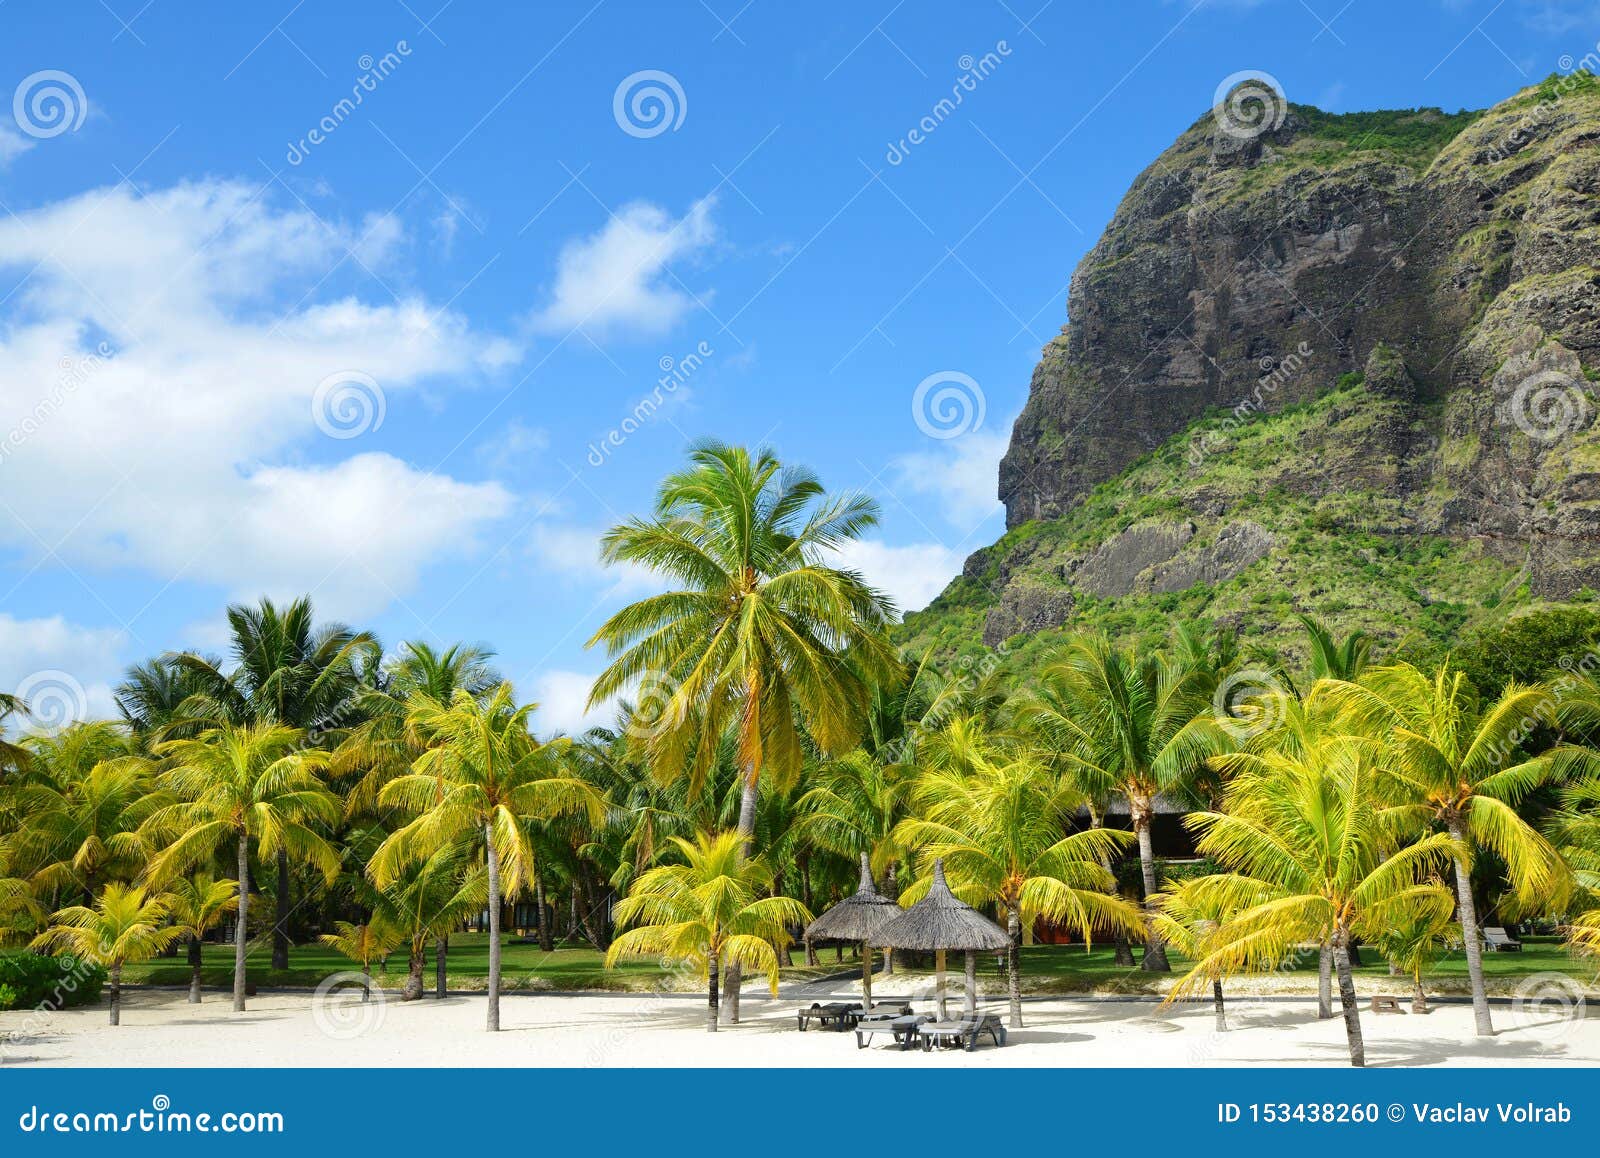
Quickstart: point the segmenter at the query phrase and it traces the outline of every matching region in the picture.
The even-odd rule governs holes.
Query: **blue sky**
[[[486,641],[549,726],[578,727],[586,684],[602,660],[582,645],[608,612],[651,587],[647,577],[601,571],[594,546],[603,528],[648,506],[655,483],[696,436],[770,443],[838,488],[866,488],[884,504],[883,528],[849,558],[910,609],[920,606],[1002,527],[994,471],[1041,345],[1064,323],[1067,281],[1136,173],[1209,107],[1223,78],[1247,69],[1271,73],[1291,100],[1334,109],[1483,106],[1584,56],[1600,39],[1600,4],[1479,0],[1208,0],[1091,5],[1033,0],[779,5],[775,0],[511,5],[388,0],[334,5],[9,1],[1,11],[0,157],[0,683],[102,712],[122,665],[172,647],[218,648],[226,602],[310,591],[322,611],[399,640]]]

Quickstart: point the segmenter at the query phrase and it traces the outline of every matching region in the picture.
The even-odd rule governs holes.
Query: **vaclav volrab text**
[[[1497,1119],[1504,1123],[1542,1124],[1567,1123],[1571,1121],[1571,1110],[1561,1102],[1550,1105],[1497,1103],[1493,1106],[1472,1106],[1460,1103],[1452,1105],[1412,1104],[1413,1118],[1420,1123],[1481,1123]]]

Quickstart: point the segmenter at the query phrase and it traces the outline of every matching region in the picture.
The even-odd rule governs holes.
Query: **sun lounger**
[[[849,1027],[862,1010],[860,1003],[831,1002],[826,1004],[814,1003],[807,1009],[802,1009],[797,1012],[797,1028],[804,1033],[811,1021],[816,1020],[826,1027],[841,1031]]]
[[[916,1026],[916,1033],[925,1051],[931,1051],[935,1045],[962,1048],[969,1052],[975,1051],[980,1037],[985,1033],[989,1034],[996,1047],[1003,1046],[1006,1040],[1007,1032],[998,1014],[982,1013],[974,1016],[946,1021],[929,1021]]]
[[[1503,927],[1486,927],[1482,930],[1486,949],[1491,952],[1520,952],[1523,947],[1521,943],[1509,935]]]
[[[866,1048],[874,1035],[888,1034],[902,1051],[909,1049],[919,1026],[933,1020],[930,1015],[915,1015],[910,1013],[892,1017],[874,1017],[860,1019],[855,1026],[857,1049]]]

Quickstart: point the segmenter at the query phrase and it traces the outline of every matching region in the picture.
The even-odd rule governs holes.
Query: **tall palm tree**
[[[1097,933],[1141,933],[1143,921],[1137,908],[1111,893],[1112,880],[1104,861],[1126,841],[1128,835],[1101,828],[1065,835],[1083,798],[1030,751],[992,740],[975,721],[960,719],[949,723],[930,756],[934,762],[918,780],[913,794],[920,813],[900,823],[895,837],[919,851],[927,862],[942,858],[952,891],[968,904],[996,903],[1005,915],[1011,940],[1008,957],[1011,1026],[1022,1026],[1019,962],[1023,929],[1041,917],[1075,930],[1088,941]],[[924,878],[904,893],[912,901],[925,894],[929,882]]]
[[[375,915],[361,924],[341,920],[334,923],[335,932],[321,935],[319,941],[360,966],[360,970],[367,983],[363,985],[363,1001],[370,1000],[372,988],[371,979],[373,962],[387,956],[406,939],[404,932],[380,915]]]
[[[1331,942],[1352,1066],[1366,1064],[1349,951],[1353,939],[1375,937],[1417,905],[1448,903],[1448,892],[1430,880],[1462,850],[1447,833],[1434,833],[1395,848],[1388,838],[1391,822],[1378,796],[1379,751],[1371,742],[1353,737],[1333,737],[1302,753],[1240,753],[1219,757],[1235,776],[1227,791],[1226,812],[1193,813],[1186,823],[1200,835],[1198,850],[1232,872],[1198,879],[1189,885],[1195,901],[1234,912],[1206,941],[1201,955],[1168,995],[1171,1002],[1226,976],[1277,970],[1304,942]]]
[[[196,682],[200,690],[181,705],[179,715],[209,724],[267,722],[304,730],[309,746],[332,747],[337,736],[360,721],[354,701],[361,666],[372,661],[380,646],[369,633],[354,631],[339,622],[317,625],[310,599],[302,597],[282,606],[264,598],[256,605],[239,604],[228,607],[231,668],[225,670],[217,661],[193,654],[178,655],[172,660],[185,669],[184,679]],[[292,880],[288,849],[277,857],[276,907],[272,935],[272,968],[288,968]]]
[[[34,949],[64,951],[107,967],[109,984],[109,1022],[113,1027],[120,1024],[122,970],[125,964],[149,960],[185,935],[185,928],[166,924],[168,913],[163,898],[148,896],[142,887],[108,884],[91,907],[73,906],[56,912],[51,925],[33,941]]]
[[[914,768],[900,763],[883,763],[859,748],[835,760],[821,761],[811,779],[812,787],[797,800],[796,836],[830,852],[852,859],[868,853],[874,874],[880,879],[890,876],[906,858],[906,849],[897,835],[897,827],[907,816],[914,780]]]
[[[760,780],[765,774],[787,788],[797,780],[803,764],[802,729],[824,755],[837,756],[854,747],[862,735],[874,685],[894,683],[901,672],[886,631],[895,614],[892,603],[854,571],[834,566],[837,550],[877,524],[877,504],[859,493],[828,496],[814,473],[799,467],[784,468],[773,452],[702,441],[689,449],[690,467],[663,480],[651,518],[634,518],[612,528],[601,541],[604,562],[645,567],[671,584],[673,589],[632,604],[605,621],[588,645],[604,643],[611,661],[591,688],[590,707],[641,684],[659,704],[643,744],[659,776],[687,773],[698,784],[713,768],[724,731],[735,735],[743,790],[736,831],[749,842],[754,832]],[[738,1020],[739,967],[728,970],[730,1020]]]
[[[234,846],[239,884],[233,996],[234,1012],[245,1010],[248,904],[252,841],[260,857],[276,859],[280,851],[319,869],[330,883],[337,876],[341,860],[335,848],[315,829],[318,824],[331,824],[340,815],[339,803],[318,778],[317,771],[326,764],[326,752],[303,748],[304,732],[278,724],[221,724],[193,738],[167,741],[156,746],[157,754],[171,764],[158,778],[158,784],[177,801],[154,812],[144,825],[152,839],[170,841],[152,860],[146,876],[157,885],[210,860],[226,843]]]
[[[238,881],[214,878],[208,870],[180,878],[168,886],[162,898],[170,917],[188,935],[188,961],[191,971],[188,1003],[200,1003],[202,999],[203,941],[206,934],[221,923],[224,918],[237,912],[239,892]]]
[[[643,874],[617,908],[618,925],[633,925],[613,942],[605,957],[608,969],[623,957],[650,957],[680,962],[705,970],[708,1000],[707,1031],[718,1031],[719,966],[733,962],[764,972],[776,997],[780,972],[778,950],[788,944],[790,927],[808,923],[812,916],[801,903],[788,897],[765,895],[772,887],[772,872],[762,857],[745,857],[745,840],[738,832],[701,833],[692,842],[676,836],[671,839],[684,863],[659,865]]]
[[[1459,850],[1455,868],[1459,922],[1462,928],[1478,1036],[1494,1034],[1485,987],[1479,922],[1471,882],[1470,861],[1476,849],[1491,849],[1505,865],[1510,885],[1526,903],[1550,897],[1565,887],[1567,871],[1555,847],[1517,812],[1518,805],[1535,789],[1591,762],[1583,750],[1563,745],[1528,759],[1520,746],[1531,725],[1550,718],[1554,698],[1547,688],[1509,684],[1494,702],[1483,703],[1465,674],[1442,664],[1431,677],[1406,662],[1369,670],[1359,682],[1327,681],[1315,693],[1341,709],[1350,726],[1381,741],[1387,749],[1382,787],[1398,821],[1420,831],[1438,825],[1450,834]]]
[[[481,839],[486,864],[490,945],[487,1029],[498,1031],[501,975],[500,921],[502,897],[518,894],[532,882],[533,854],[527,821],[581,812],[596,826],[605,819],[605,803],[583,779],[567,774],[558,759],[566,747],[565,740],[541,746],[529,730],[529,719],[537,704],[516,705],[510,684],[502,684],[482,700],[459,688],[447,704],[420,692],[410,702],[407,724],[423,738],[424,748],[409,772],[388,782],[379,794],[380,805],[404,808],[414,817],[380,844],[368,869],[380,890],[394,885],[405,868],[460,842]]]
[[[1152,915],[1158,887],[1151,824],[1158,798],[1181,797],[1206,768],[1206,757],[1231,747],[1231,739],[1209,712],[1214,680],[1208,668],[1157,653],[1136,654],[1114,648],[1103,636],[1076,641],[1037,678],[1061,705],[1052,722],[1062,758],[1079,765],[1089,785],[1111,785],[1128,803],[1132,827],[1138,844],[1147,914]],[[1143,969],[1166,972],[1169,967],[1157,928],[1148,922]]]

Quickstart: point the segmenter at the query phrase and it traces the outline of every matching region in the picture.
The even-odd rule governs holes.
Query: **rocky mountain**
[[[1483,615],[1542,601],[1585,601],[1600,583],[1600,446],[1592,384],[1600,372],[1600,82],[1581,72],[1552,78],[1486,111],[1448,114],[1432,109],[1338,115],[1284,102],[1271,90],[1241,91],[1192,126],[1138,178],[1072,280],[1063,332],[1044,349],[999,476],[1009,533],[969,560],[964,573],[926,612],[907,617],[906,637],[960,652],[984,644],[1033,648],[1062,628],[1158,629],[1175,614],[1233,624],[1245,635],[1282,632],[1290,611],[1305,610],[1394,639],[1413,633],[1438,641]]]

